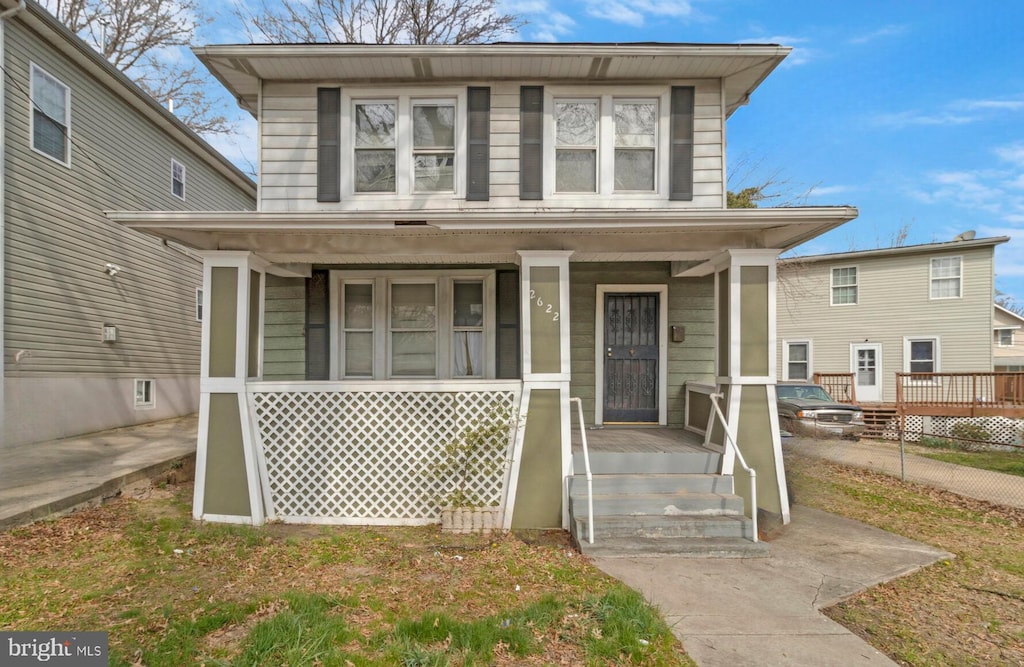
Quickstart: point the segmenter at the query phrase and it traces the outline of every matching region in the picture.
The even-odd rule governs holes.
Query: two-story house
[[[946,242],[800,257],[779,261],[778,300],[778,377],[782,380],[811,380],[816,373],[852,373],[857,403],[892,403],[896,402],[896,373],[990,372],[993,368],[994,247],[1008,241],[1009,237],[976,238]]]
[[[0,93],[3,127],[0,137],[0,282],[0,307],[3,389],[0,395],[3,444],[35,442],[193,413],[198,409],[202,263],[188,248],[124,228],[110,221],[103,212],[114,209],[186,210],[249,209],[255,205],[255,183],[37,4],[0,0],[0,55],[4,78]]]
[[[256,213],[121,212],[111,216],[120,223],[196,248],[204,258],[205,307],[201,423],[195,516],[209,519],[260,523],[268,517],[289,521],[416,523],[438,521],[429,465],[460,428],[509,407],[517,413],[505,480],[483,480],[477,494],[505,508],[505,527],[566,527],[569,523],[569,477],[580,469],[571,454],[571,397],[580,397],[589,427],[682,427],[691,408],[708,419],[710,406],[687,405],[686,383],[704,382],[720,390],[729,432],[759,479],[756,511],[747,493],[744,512],[789,521],[775,406],[775,263],[777,254],[857,216],[854,208],[726,209],[725,123],[791,50],[778,45],[606,44],[498,44],[462,46],[274,45],[213,46],[195,49],[201,60],[258,121],[261,165]],[[711,472],[733,475],[736,453],[728,447]],[[720,426],[712,430],[710,447],[726,441]]]

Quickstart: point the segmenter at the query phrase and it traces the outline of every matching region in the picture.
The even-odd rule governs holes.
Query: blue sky
[[[852,204],[860,209],[860,218],[797,249],[800,255],[890,246],[901,229],[907,229],[906,244],[945,241],[970,228],[982,236],[1008,235],[1014,239],[997,249],[996,288],[1024,301],[1024,2],[917,1],[727,0],[525,0],[506,4],[529,21],[518,37],[525,41],[775,43],[794,47],[792,54],[756,91],[749,106],[736,111],[727,126],[730,190],[756,184],[771,176],[786,183],[779,189],[812,205]],[[246,38],[224,9],[220,19],[199,35],[205,43],[244,43]],[[245,118],[241,138],[213,143],[230,155],[254,155],[254,122]],[[222,6],[241,0],[218,0]]]

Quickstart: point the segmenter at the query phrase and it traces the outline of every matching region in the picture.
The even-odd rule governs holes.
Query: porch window
[[[831,276],[831,305],[856,305],[858,302],[858,271],[857,267],[838,267],[832,269]]]
[[[69,147],[70,127],[70,89],[57,79],[33,63],[30,69],[31,127],[32,149],[41,153],[66,166],[70,165]]]
[[[806,381],[810,379],[810,366],[811,362],[810,345],[810,341],[784,341],[784,380],[799,380]]]
[[[390,322],[390,376],[395,377],[435,377],[437,369],[436,360],[437,326],[437,299],[435,283],[409,284],[400,283],[391,285]]]
[[[349,379],[483,378],[495,376],[495,339],[494,326],[495,281],[493,272],[478,272],[459,270],[447,275],[437,271],[407,272],[397,271],[386,276],[372,275],[364,271],[332,271],[332,298],[337,306],[332,348],[338,352],[332,365],[334,377]]]
[[[962,266],[961,256],[956,257],[931,258],[930,271],[931,289],[930,294],[931,299],[961,298]]]

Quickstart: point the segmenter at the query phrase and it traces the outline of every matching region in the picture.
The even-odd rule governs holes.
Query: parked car
[[[781,428],[793,434],[814,437],[830,436],[857,437],[865,428],[863,412],[859,406],[836,402],[821,385],[807,383],[779,383],[777,387],[778,410]]]

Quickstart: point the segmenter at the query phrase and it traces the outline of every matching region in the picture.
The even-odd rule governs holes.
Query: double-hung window
[[[1014,330],[1009,328],[1001,328],[995,330],[995,334],[996,342],[999,347],[1013,347],[1013,338]]]
[[[939,339],[930,337],[912,338],[904,338],[904,354],[906,371],[912,373],[939,373]]]
[[[613,193],[648,194],[658,191],[659,163],[659,138],[661,98],[619,98],[606,95],[594,98],[553,96],[550,130],[554,152],[548,156],[553,162],[553,181],[549,185],[553,195],[591,194],[608,195]]]
[[[185,180],[186,174],[184,165],[176,160],[171,159],[171,190],[173,195],[181,200],[185,200]]]
[[[811,341],[783,341],[784,361],[784,380],[810,380],[811,366]]]
[[[493,377],[494,355],[493,311],[495,283],[493,272],[460,271],[444,274],[437,272],[395,272],[386,276],[338,271],[332,282],[337,308],[337,339],[333,347],[339,360],[334,365],[336,376],[342,379],[437,379]]]
[[[30,68],[31,76],[30,81],[32,149],[66,165],[70,165],[70,89],[54,77],[33,63]]]
[[[464,94],[449,98],[429,98],[412,95],[400,95],[393,98],[365,98],[358,96],[347,97],[351,131],[351,161],[342,165],[343,182],[349,182],[348,191],[356,194],[391,193],[399,195],[431,195],[458,192],[463,182],[457,170],[465,150],[464,121],[460,119],[459,110],[464,104]]]
[[[953,257],[932,258],[930,262],[930,299],[937,299],[960,298],[962,282],[962,257],[957,256]]]
[[[857,267],[838,267],[831,270],[831,305],[856,305],[858,302],[858,272]]]

